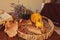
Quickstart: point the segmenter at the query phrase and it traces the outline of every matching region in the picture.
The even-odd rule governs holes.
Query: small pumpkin
[[[36,22],[35,24],[37,28],[43,28],[43,22]]]
[[[31,16],[31,20],[34,24],[35,22],[35,25],[36,27],[43,28],[43,24],[42,17],[40,14],[41,13],[36,12],[38,13],[33,13]]]
[[[34,23],[36,23],[36,21],[40,21],[38,22],[42,21],[42,16],[38,13],[33,13],[31,16],[31,21]]]

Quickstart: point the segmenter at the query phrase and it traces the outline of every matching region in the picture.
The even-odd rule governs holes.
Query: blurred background
[[[21,4],[22,6],[22,4],[27,8],[33,10],[31,11],[36,11],[36,9],[40,11],[41,11],[41,6],[43,2],[44,1],[45,3],[49,3],[50,1],[51,0],[0,0],[0,9],[2,9],[6,11],[6,12],[10,12],[13,8],[11,7],[11,3],[19,4],[18,3],[18,1],[20,5]]]

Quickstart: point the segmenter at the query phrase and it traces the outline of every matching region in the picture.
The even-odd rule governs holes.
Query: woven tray
[[[18,30],[18,36],[24,38],[22,39],[31,40],[43,40],[48,39],[49,36],[50,38],[54,30],[54,26],[53,22],[49,19],[45,17],[42,18],[46,21],[47,21],[48,25],[49,23],[49,29],[50,27],[49,31],[43,34],[37,35],[33,34],[35,35],[27,34],[23,33]]]

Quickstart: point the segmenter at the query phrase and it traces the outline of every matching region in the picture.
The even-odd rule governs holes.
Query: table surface
[[[0,31],[0,40],[25,40],[21,38],[16,35],[16,36],[12,38],[8,37],[6,33],[2,30],[4,30],[4,28],[1,28]],[[60,35],[59,35],[54,31],[51,37],[45,40],[60,40]]]

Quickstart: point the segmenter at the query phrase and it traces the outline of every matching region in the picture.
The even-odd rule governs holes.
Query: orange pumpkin
[[[43,28],[43,24],[42,17],[39,13],[33,13],[31,16],[31,20],[34,24],[35,22],[35,26],[41,28]]]
[[[41,22],[42,20],[42,16],[38,13],[33,13],[31,16],[31,21],[34,23],[38,22],[37,21]]]

